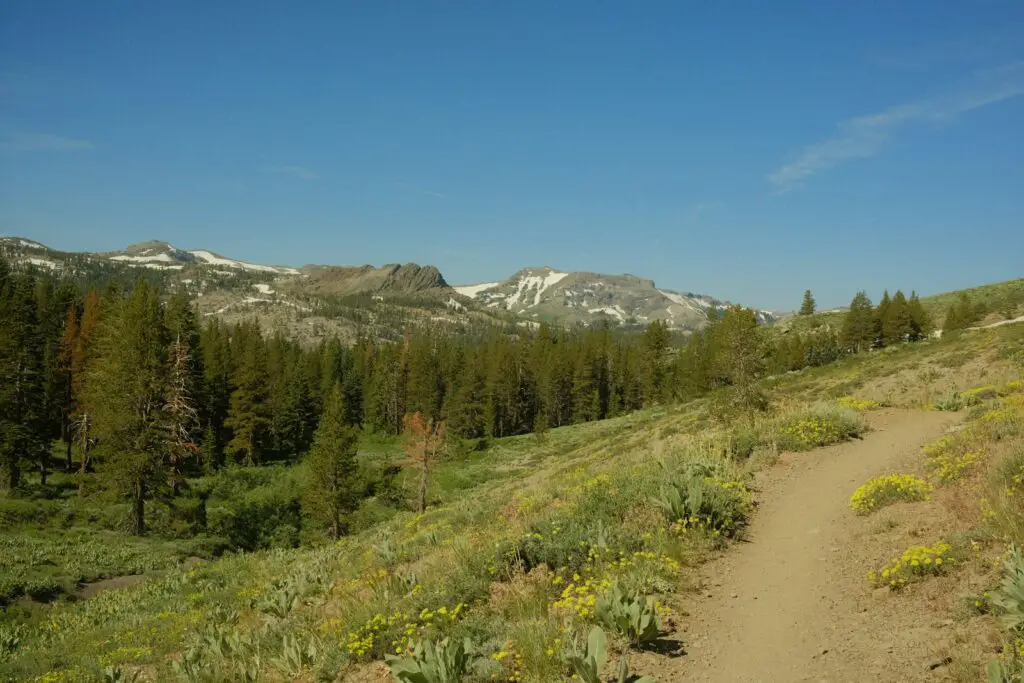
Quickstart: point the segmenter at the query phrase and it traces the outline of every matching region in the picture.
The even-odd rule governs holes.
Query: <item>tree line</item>
[[[312,474],[310,505],[333,535],[344,532],[344,515],[358,505],[354,460],[361,433],[405,434],[407,451],[422,470],[419,507],[426,506],[426,472],[442,441],[499,438],[617,416],[648,406],[686,400],[723,388],[738,409],[764,408],[755,381],[763,375],[821,365],[874,345],[924,338],[928,325],[915,294],[907,301],[900,292],[875,307],[859,293],[842,330],[822,328],[803,333],[771,334],[758,323],[753,310],[734,307],[712,312],[707,327],[686,337],[655,321],[640,333],[617,330],[606,324],[578,328],[493,329],[461,334],[443,327],[409,327],[394,341],[366,336],[347,346],[334,337],[307,348],[279,334],[264,336],[255,320],[230,326],[216,319],[199,320],[192,302],[181,292],[166,294],[142,278],[130,288],[111,282],[102,291],[54,281],[51,276],[14,270],[0,258],[0,489],[17,490],[25,468],[35,469],[43,485],[53,466],[78,472],[82,495],[94,489],[112,490],[131,502],[133,531],[146,530],[146,502],[174,496],[189,478],[231,465],[250,466],[305,458]],[[58,442],[63,456],[53,457]]]

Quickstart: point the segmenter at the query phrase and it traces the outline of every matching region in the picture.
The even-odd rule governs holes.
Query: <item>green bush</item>
[[[696,466],[673,478],[663,485],[659,494],[651,500],[664,511],[668,522],[676,533],[698,531],[715,536],[735,537],[746,527],[753,511],[753,500],[751,492],[740,482],[724,478],[708,466]]]
[[[643,646],[657,639],[660,634],[660,622],[654,599],[634,591],[624,592],[618,585],[614,585],[610,591],[598,595],[595,608],[595,617],[599,622],[619,635],[627,639],[635,646]]]
[[[775,430],[775,437],[781,449],[791,451],[804,451],[848,440],[859,436],[865,431],[866,427],[863,417],[857,411],[832,404],[820,403],[803,413],[784,419]]]
[[[253,550],[280,547],[294,547],[298,545],[302,523],[299,487],[267,484],[243,493],[232,492],[233,497],[229,499],[208,499],[206,509],[206,524],[210,533],[227,539],[233,547],[249,551]]]
[[[945,397],[937,400],[933,403],[933,407],[938,410],[954,412],[962,410],[962,409],[980,404],[982,400],[978,395],[968,395],[952,392]]]
[[[464,678],[470,671],[475,662],[479,658],[472,643],[467,640],[453,642],[446,638],[438,642],[428,641],[417,643],[410,656],[399,657],[388,655],[386,661],[396,681],[403,683],[456,683]]]

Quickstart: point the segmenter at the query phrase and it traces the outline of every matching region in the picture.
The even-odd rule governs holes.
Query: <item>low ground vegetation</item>
[[[753,472],[784,451],[806,451],[860,436],[866,428],[862,412],[900,401],[871,394],[872,383],[905,373],[912,364],[935,364],[967,349],[1000,359],[1014,332],[1004,328],[981,335],[902,346],[775,378],[760,385],[777,407],[723,423],[712,418],[713,400],[698,399],[678,406],[657,406],[605,421],[544,430],[540,434],[467,442],[445,454],[431,471],[427,505],[411,505],[420,472],[395,467],[402,457],[397,440],[358,448],[363,497],[358,510],[347,514],[349,535],[331,543],[323,523],[307,524],[302,514],[303,465],[222,468],[205,476],[184,478],[176,507],[151,506],[150,535],[135,542],[112,522],[109,536],[85,537],[82,543],[105,543],[125,557],[107,568],[96,553],[36,548],[32,539],[75,537],[82,516],[105,517],[98,499],[78,498],[75,474],[51,474],[48,486],[63,492],[48,502],[15,498],[0,513],[15,521],[18,553],[40,561],[0,567],[0,578],[20,575],[0,621],[0,679],[57,681],[113,679],[166,680],[370,680],[389,671],[397,680],[547,681],[607,674],[598,661],[619,662],[620,680],[628,680],[628,653],[652,648],[671,625],[683,619],[677,596],[694,582],[694,568],[710,553],[742,537],[755,508]],[[984,506],[990,546],[1022,541],[1021,462],[1006,455],[1021,434],[1019,391],[1000,379],[996,396],[983,396],[948,444],[932,447],[925,459],[942,462],[919,473],[934,483],[936,495],[993,474]],[[974,561],[972,544],[943,534],[887,566],[907,596],[939,567],[950,575]],[[58,599],[46,605],[24,600],[30,582],[52,573],[70,598],[74,582],[120,573],[149,572],[146,582],[81,601]],[[943,463],[958,463],[973,451],[982,451],[955,477],[942,477]],[[992,619],[1003,613],[1004,593],[992,575]],[[111,500],[123,524],[126,501]],[[605,641],[603,658],[598,657],[596,632]],[[1016,646],[1012,629],[1006,630],[1009,652]],[[880,488],[876,510],[889,502]],[[1018,666],[1008,653],[1000,666]],[[90,567],[74,569],[75,557]]]

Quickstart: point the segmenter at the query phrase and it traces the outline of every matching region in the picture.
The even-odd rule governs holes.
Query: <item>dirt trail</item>
[[[932,625],[894,624],[891,609],[882,609],[865,583],[863,544],[873,542],[864,533],[865,520],[855,517],[847,506],[851,492],[868,478],[911,464],[922,445],[938,437],[957,417],[937,412],[884,411],[869,416],[875,430],[861,440],[807,453],[784,455],[778,465],[767,470],[757,484],[764,492],[746,543],[738,544],[706,567],[704,590],[689,608],[691,616],[682,620],[685,630],[675,635],[683,642],[686,655],[656,664],[658,681],[700,680],[736,683],[759,681],[891,681],[936,680],[936,676],[922,660],[931,657]]]

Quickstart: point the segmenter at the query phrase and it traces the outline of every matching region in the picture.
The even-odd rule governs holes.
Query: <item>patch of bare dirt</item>
[[[149,576],[142,574],[136,575],[128,575],[109,578],[80,584],[76,592],[76,596],[81,599],[89,599],[103,592],[110,590],[119,589],[138,584],[150,578]]]

